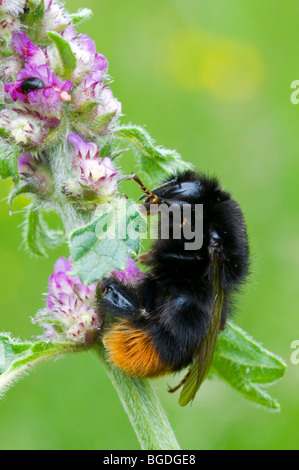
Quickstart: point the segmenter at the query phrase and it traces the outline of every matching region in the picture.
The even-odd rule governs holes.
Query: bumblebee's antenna
[[[142,198],[146,197],[150,198],[154,196],[152,192],[146,188],[146,187],[142,182],[138,176],[134,173],[133,173],[130,175],[125,176],[118,181],[119,182],[120,182],[127,179],[132,180],[133,180],[138,184],[141,189],[141,190],[146,194],[140,197],[139,200],[144,199]]]
[[[153,193],[147,189],[145,185],[142,182],[138,176],[134,173],[131,175],[131,179],[132,179],[138,184],[141,189],[145,194],[148,197],[152,197],[153,195]],[[144,197],[143,195],[142,197]]]
[[[119,182],[127,179],[134,180],[145,194],[141,196],[138,200],[141,200],[147,198],[145,202],[149,202],[155,204],[160,204],[163,202],[169,205],[168,200],[166,200],[162,199],[154,193],[155,190],[151,191],[147,189],[138,176],[134,173],[130,174],[132,175],[125,176],[119,180]],[[168,185],[172,182],[164,183],[161,187],[163,187]],[[159,188],[156,189],[160,189],[160,187]]]

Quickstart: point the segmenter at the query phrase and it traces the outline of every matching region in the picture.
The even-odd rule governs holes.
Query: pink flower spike
[[[68,274],[73,268],[71,259],[59,258],[55,264],[54,272],[49,279],[49,290],[46,300],[46,308],[37,314],[33,321],[44,327],[44,336],[49,339],[60,342],[63,341],[84,345],[88,345],[94,342],[98,339],[102,322],[97,309],[96,292],[96,283],[89,286],[84,286],[78,277],[74,278]]]

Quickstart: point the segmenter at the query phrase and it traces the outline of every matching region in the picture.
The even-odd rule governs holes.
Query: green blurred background
[[[123,104],[124,121],[144,125],[160,145],[180,151],[184,158],[211,174],[217,174],[241,204],[247,219],[253,259],[253,272],[244,296],[240,299],[236,322],[267,348],[281,355],[288,364],[287,377],[271,388],[271,393],[281,401],[282,413],[273,414],[248,402],[227,385],[217,380],[207,381],[191,407],[181,409],[177,404],[177,396],[169,396],[166,383],[175,384],[176,378],[156,380],[154,386],[164,406],[183,449],[298,449],[299,427],[299,366],[290,364],[291,342],[299,338],[298,294],[299,228],[299,201],[297,188],[299,175],[299,106],[290,104],[291,82],[299,78],[299,38],[298,25],[299,3],[293,0],[286,3],[254,0],[209,0],[162,0],[158,1],[122,0],[88,0],[83,4],[78,0],[67,0],[66,5],[72,13],[80,7],[93,8],[94,18],[80,27],[80,31],[90,34],[96,42],[98,51],[107,55],[114,94]],[[139,449],[138,443],[120,403],[103,367],[90,352],[42,364],[10,391],[0,405],[0,449]],[[42,292],[46,292],[48,277],[58,256],[69,254],[65,250],[56,251],[45,261],[30,258],[21,248],[22,199],[15,204],[15,215],[9,216],[6,201],[9,183],[1,181],[0,288],[1,330],[28,339],[40,330],[28,320],[43,304]],[[128,153],[123,161],[126,172],[136,169],[133,156]],[[138,194],[129,185],[128,191],[133,198]]]

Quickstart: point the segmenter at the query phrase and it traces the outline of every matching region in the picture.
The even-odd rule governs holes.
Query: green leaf
[[[68,344],[64,344],[42,341],[34,342],[24,342],[14,339],[7,333],[0,333],[0,396],[22,375],[28,373],[34,365],[36,365],[42,361],[49,358],[55,357],[62,354],[79,351],[86,349],[82,346],[76,346]]]
[[[23,236],[26,248],[28,252],[34,255],[42,258],[46,258],[47,254],[44,245],[41,241],[39,234],[40,215],[38,210],[35,204],[30,204],[32,205],[28,206],[26,217],[24,224]]]
[[[262,387],[271,384],[284,376],[286,366],[282,359],[265,349],[251,338],[245,332],[235,325],[228,323],[226,329],[219,335],[213,359],[213,370],[233,387],[241,393],[248,399],[268,408],[275,410],[279,410],[280,406],[277,400],[273,399]]]
[[[18,187],[13,187],[10,193],[8,199],[8,204],[10,209],[12,205],[17,197],[21,195],[28,194],[38,194],[38,193],[37,189],[30,185],[26,184],[25,185]]]
[[[89,101],[84,103],[80,106],[71,110],[71,114],[73,119],[81,121],[84,120],[84,122],[88,122],[94,117],[95,111],[99,104],[97,101]]]
[[[146,224],[146,220],[140,213],[135,203],[120,197],[109,204],[100,205],[101,212],[93,222],[72,233],[69,241],[71,254],[74,262],[74,274],[79,275],[81,280],[84,284],[88,285],[101,279],[110,273],[112,269],[124,270],[127,264],[127,259],[129,255],[134,256],[138,254],[140,247],[140,234],[145,230]]]
[[[99,154],[100,158],[104,159],[105,157],[109,157],[109,158],[113,157],[113,141],[110,136],[108,138],[104,138],[102,142],[99,143],[100,151],[99,149]]]
[[[29,8],[30,12],[29,14],[21,14],[21,21],[26,29],[30,29],[30,36],[37,36],[40,31],[45,11],[44,0],[38,1],[34,1],[30,0],[26,3],[26,7]]]
[[[19,179],[18,170],[18,151],[12,150],[8,150],[6,146],[0,144],[0,178],[2,179],[6,179],[12,177],[15,182],[17,183]]]
[[[43,258],[47,258],[47,252],[46,248],[50,248],[52,249],[56,248],[65,242],[65,237],[63,232],[50,229],[44,219],[37,206],[34,203],[28,206],[26,217],[24,224],[23,236],[26,248],[28,252],[36,256]]]
[[[4,159],[0,158],[0,178],[2,179],[6,179],[12,176],[12,174],[10,162],[8,158],[6,159]]]
[[[41,213],[40,215],[39,226],[38,228],[40,236],[45,246],[50,247],[48,248],[54,249],[60,246],[66,242],[66,238],[64,232],[60,230],[54,230],[50,228],[44,219]]]
[[[72,20],[73,25],[77,25],[91,18],[93,14],[92,10],[91,10],[87,8],[82,8],[84,9],[79,9],[76,13],[70,14],[70,16]]]
[[[142,127],[130,125],[132,126],[124,126],[117,129],[114,134],[116,138],[128,141],[133,147],[140,161],[141,170],[145,172],[152,183],[158,183],[172,174],[192,168],[191,164],[184,161],[176,151],[170,150],[155,146],[153,140],[147,132]]]
[[[113,112],[102,115],[100,115],[91,121],[90,126],[89,125],[90,130],[92,133],[96,133],[98,135],[103,135],[107,127],[116,114],[116,111],[113,111]]]
[[[33,16],[32,23],[35,24],[38,22],[41,22],[44,16],[44,1],[41,1],[37,7],[33,10],[32,14]],[[35,2],[33,2],[33,5],[37,3]]]
[[[4,57],[9,57],[13,55],[14,53],[13,51],[9,51],[3,48],[1,48],[0,51],[1,56]]]
[[[64,77],[68,79],[72,78],[72,73],[75,69],[77,65],[77,60],[75,56],[72,51],[71,47],[67,41],[59,34],[53,31],[47,33],[50,38],[55,44],[58,50],[64,69]]]
[[[9,138],[9,134],[4,128],[0,128],[0,137],[5,138],[5,139]]]

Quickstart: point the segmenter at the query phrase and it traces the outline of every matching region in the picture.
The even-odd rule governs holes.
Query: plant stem
[[[97,344],[94,348],[96,352],[104,362],[109,376],[116,390],[138,438],[140,445],[143,450],[179,450],[180,448],[166,415],[151,385],[148,381],[131,378],[126,375],[105,361],[103,354],[103,348]]]

